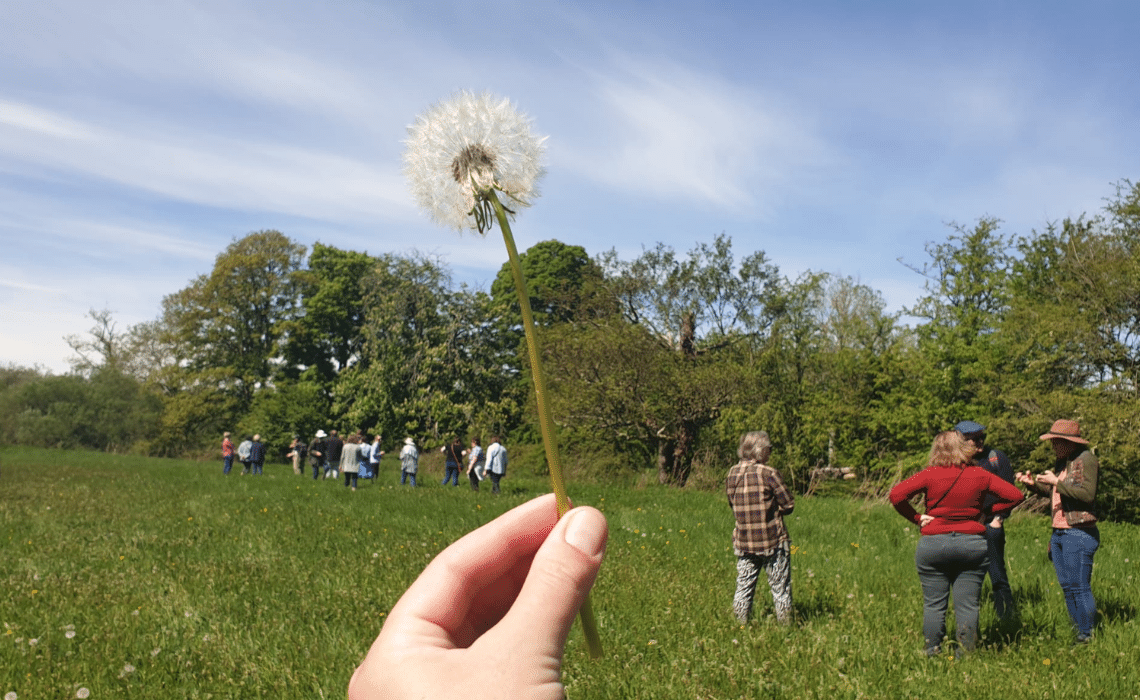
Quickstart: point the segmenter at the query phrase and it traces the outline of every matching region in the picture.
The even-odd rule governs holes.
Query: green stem
[[[494,191],[490,190],[486,195],[493,207],[503,235],[518,296],[536,395],[537,408],[543,441],[550,472],[552,487],[556,496],[558,516],[562,517],[569,509],[569,500],[567,495],[555,429],[547,402],[547,393],[538,342],[525,278],[506,212]],[[602,654],[602,646],[588,595],[580,610],[580,619],[591,657],[599,659]]]

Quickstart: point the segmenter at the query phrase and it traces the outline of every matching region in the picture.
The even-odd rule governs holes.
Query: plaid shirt
[[[731,468],[726,479],[727,496],[737,522],[733,535],[733,544],[737,554],[770,554],[782,543],[791,541],[782,517],[793,513],[794,499],[775,469],[755,462],[741,462]]]

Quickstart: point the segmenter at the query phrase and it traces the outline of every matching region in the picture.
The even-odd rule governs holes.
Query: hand
[[[608,532],[603,514],[589,507],[574,508],[558,521],[554,495],[547,495],[525,503],[453,543],[434,559],[393,608],[372,647],[349,683],[349,700],[418,698],[449,699],[517,698],[561,700],[565,695],[560,681],[563,650],[573,620],[593,584],[602,561]]]
[[[922,514],[919,519],[920,529],[925,527],[935,520],[935,517],[928,514]]]
[[[989,524],[991,528],[1001,529],[1003,527],[1003,523],[1000,518],[995,516]]]
[[[1015,475],[1015,480],[1019,482],[1030,486],[1034,485],[1035,481],[1030,472],[1026,471],[1027,472],[1017,472]]]
[[[1036,482],[1051,486],[1055,486],[1059,481],[1058,477],[1052,472],[1044,472],[1036,477]]]

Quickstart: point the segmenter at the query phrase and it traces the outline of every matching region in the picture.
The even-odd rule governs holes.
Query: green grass
[[[343,698],[349,677],[381,627],[387,612],[429,559],[457,537],[547,488],[540,478],[512,474],[501,497],[438,485],[442,475],[433,460],[421,471],[426,489],[400,489],[394,461],[388,462],[381,481],[351,493],[338,484],[296,477],[287,466],[269,465],[264,478],[221,476],[219,464],[44,450],[0,450],[0,693],[16,692],[19,698],[67,698],[88,687],[91,698],[322,698]],[[564,676],[570,698],[1008,698],[1139,697],[1137,671],[1140,527],[1105,523],[1093,581],[1101,621],[1094,644],[1076,650],[1052,567],[1045,557],[1049,523],[1039,516],[1017,515],[1008,524],[1008,562],[1022,617],[1018,625],[1000,630],[986,599],[982,620],[984,648],[967,660],[921,657],[921,592],[912,562],[917,533],[888,507],[832,498],[801,499],[788,524],[795,544],[793,586],[799,624],[789,630],[775,625],[763,581],[757,621],[741,629],[729,611],[735,575],[730,512],[721,494],[651,488],[642,490],[570,485],[575,503],[599,506],[609,517],[612,540],[593,598],[605,648],[604,658],[591,662],[578,629],[570,636]]]

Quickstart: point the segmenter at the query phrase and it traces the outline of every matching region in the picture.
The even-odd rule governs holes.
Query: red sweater
[[[998,501],[991,506],[994,513],[1007,511],[1025,499],[1018,488],[980,467],[961,465],[947,466],[931,466],[896,485],[890,492],[891,503],[904,518],[919,524],[920,514],[909,504],[909,499],[920,492],[926,492],[926,504],[936,506],[927,513],[936,518],[920,531],[924,536],[954,532],[969,534],[983,534],[986,528],[980,521],[985,494],[992,494]]]

